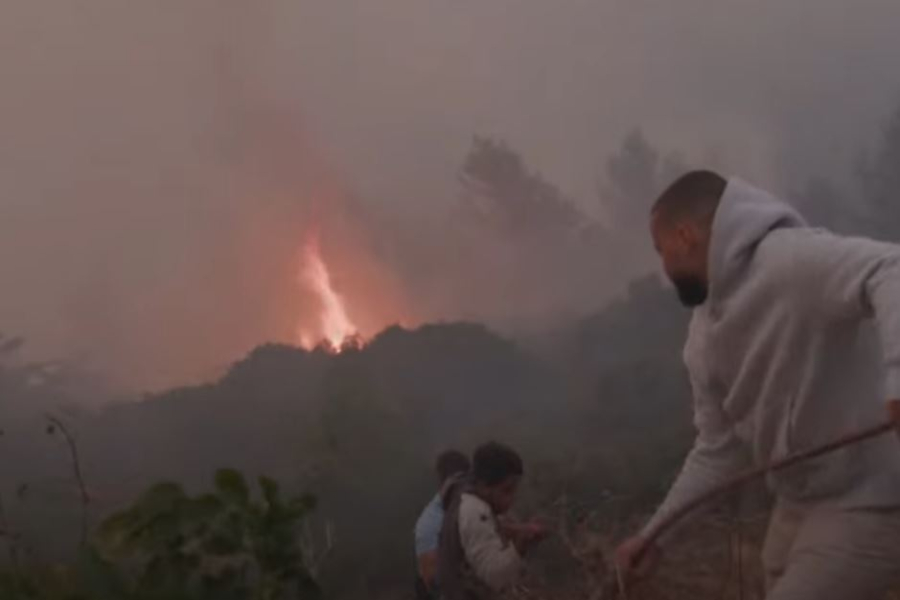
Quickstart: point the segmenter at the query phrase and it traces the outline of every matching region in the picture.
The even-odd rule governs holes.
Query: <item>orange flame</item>
[[[317,298],[320,304],[319,323],[319,331],[314,333],[303,327],[299,330],[300,344],[307,349],[311,349],[323,341],[334,351],[338,352],[358,335],[358,330],[349,316],[341,296],[333,287],[329,271],[321,255],[318,234],[314,232],[309,235],[304,248],[300,274],[301,281]]]

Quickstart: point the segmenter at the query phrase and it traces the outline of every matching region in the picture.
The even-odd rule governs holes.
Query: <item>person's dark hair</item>
[[[516,451],[502,444],[494,442],[489,442],[477,448],[473,458],[473,476],[476,482],[482,483],[491,486],[499,484],[511,477],[520,476],[524,473],[522,460]]]
[[[653,205],[652,212],[658,218],[668,223],[675,223],[685,219],[711,219],[715,212],[727,185],[727,181],[717,173],[706,170],[698,170],[689,172],[675,180],[659,197]]]
[[[456,450],[447,450],[438,455],[435,466],[435,470],[441,483],[445,482],[448,478],[461,473],[465,473],[469,471],[471,467],[469,459],[465,454]]]

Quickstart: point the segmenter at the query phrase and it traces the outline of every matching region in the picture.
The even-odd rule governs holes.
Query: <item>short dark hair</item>
[[[456,450],[447,450],[439,454],[436,460],[435,470],[441,484],[454,475],[468,472],[471,467],[469,458],[464,454]]]
[[[499,484],[511,477],[521,476],[523,472],[523,461],[516,451],[509,447],[496,442],[490,442],[477,447],[473,459],[473,474],[475,481],[491,486]]]
[[[674,223],[686,219],[700,219],[711,218],[716,210],[727,185],[727,181],[717,173],[706,170],[698,170],[689,172],[675,180],[659,197],[654,204],[652,210],[653,214],[669,223]]]

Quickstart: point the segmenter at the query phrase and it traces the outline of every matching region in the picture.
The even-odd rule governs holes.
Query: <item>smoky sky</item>
[[[444,279],[426,258],[453,253],[454,240],[436,235],[458,196],[456,173],[475,133],[504,139],[589,214],[604,220],[604,207],[596,192],[604,161],[636,125],[657,145],[781,190],[815,174],[846,170],[899,100],[900,4],[892,0],[679,0],[161,0],[150,2],[111,0],[8,0],[0,9],[0,132],[0,331],[26,336],[35,355],[82,359],[132,386],[154,387],[211,376],[260,341],[295,341],[294,329],[313,305],[296,286],[296,261],[304,230],[326,213],[335,233],[324,243],[338,264],[346,254],[346,290],[380,305],[404,303],[403,313],[422,320],[480,316],[478,305],[458,306],[461,267]]]

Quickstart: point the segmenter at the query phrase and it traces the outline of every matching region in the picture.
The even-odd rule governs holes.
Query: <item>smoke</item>
[[[308,144],[299,112],[268,93],[252,17],[241,3],[168,3],[167,7],[93,1],[73,4],[27,3],[5,7],[4,36],[18,50],[4,53],[4,150],[2,258],[4,293],[0,314],[4,328],[26,335],[36,352],[71,355],[113,374],[123,383],[147,387],[207,377],[262,340],[288,340],[304,299],[295,290],[296,256],[311,206],[341,199],[318,154]]]
[[[802,2],[798,0],[733,1],[457,0],[205,0],[156,2],[13,0],[1,8],[0,158],[0,331],[24,335],[36,354],[73,357],[112,374],[122,384],[149,388],[206,378],[261,341],[293,341],[298,321],[315,305],[297,286],[298,253],[311,224],[323,227],[323,251],[337,283],[367,332],[396,320],[471,318],[526,320],[557,312],[582,312],[611,298],[632,275],[650,267],[635,229],[617,241],[603,165],[636,125],[663,152],[678,152],[687,164],[710,164],[782,191],[814,174],[836,172],[848,165],[896,101],[899,4],[888,0]],[[476,133],[503,139],[585,217],[588,243],[539,244],[535,235],[514,237],[461,217],[458,173]]]

